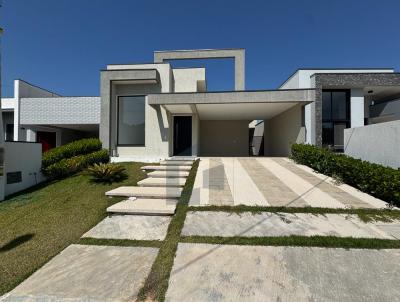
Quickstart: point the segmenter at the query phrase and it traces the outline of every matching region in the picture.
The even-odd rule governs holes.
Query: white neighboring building
[[[57,94],[21,80],[14,80],[14,98],[2,98],[2,110],[4,133],[4,137],[6,141],[15,141],[38,142],[43,145],[43,151],[56,147],[81,138],[90,137],[98,137],[98,131],[100,120],[100,97],[63,97]]]

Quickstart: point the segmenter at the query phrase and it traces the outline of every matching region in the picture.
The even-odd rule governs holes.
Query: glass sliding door
[[[344,149],[344,129],[350,127],[350,94],[349,90],[323,90],[322,95],[322,141],[324,146],[329,146],[336,150],[341,151]]]
[[[118,111],[118,128],[117,141],[118,145],[123,146],[145,146],[145,96],[119,96],[118,99]]]

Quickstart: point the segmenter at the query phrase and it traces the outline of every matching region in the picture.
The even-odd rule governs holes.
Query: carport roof
[[[235,91],[201,92],[165,93],[148,95],[148,103],[151,105],[162,105],[185,104],[219,104],[242,103],[275,103],[286,102],[303,103],[307,104],[313,102],[315,97],[315,89],[283,89],[281,90],[257,90]]]
[[[280,114],[298,104],[307,104],[313,102],[315,97],[315,89],[293,89],[291,90],[273,90],[251,91],[235,91],[213,92],[191,93],[172,93],[152,94],[148,95],[148,101],[149,105],[161,105],[172,114],[198,114],[200,119],[209,120],[241,120],[268,119]]]

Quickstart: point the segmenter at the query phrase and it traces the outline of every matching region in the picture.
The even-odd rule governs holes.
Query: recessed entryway
[[[174,132],[173,137],[174,142],[173,143],[173,155],[178,156],[192,156],[192,116],[174,116],[173,129]]]

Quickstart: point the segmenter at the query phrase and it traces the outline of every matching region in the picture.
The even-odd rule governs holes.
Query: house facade
[[[85,137],[99,136],[104,148],[108,149],[113,161],[153,161],[174,155],[193,156],[288,156],[292,143],[307,143],[330,148],[372,161],[396,167],[400,151],[397,140],[400,120],[400,74],[389,68],[371,69],[298,69],[276,90],[245,90],[245,49],[208,49],[203,50],[155,51],[153,63],[127,64],[109,64],[100,73],[100,96],[86,97],[64,97],[20,80],[15,81],[15,97],[2,100],[3,122],[6,140],[38,142],[47,147],[43,150]],[[213,59],[233,58],[235,87],[232,91],[207,91],[206,68],[173,68],[171,60]],[[372,158],[371,154],[382,154],[384,148],[384,159]],[[375,143],[377,138],[387,137],[381,145]],[[382,146],[382,150],[376,149],[378,145]]]

